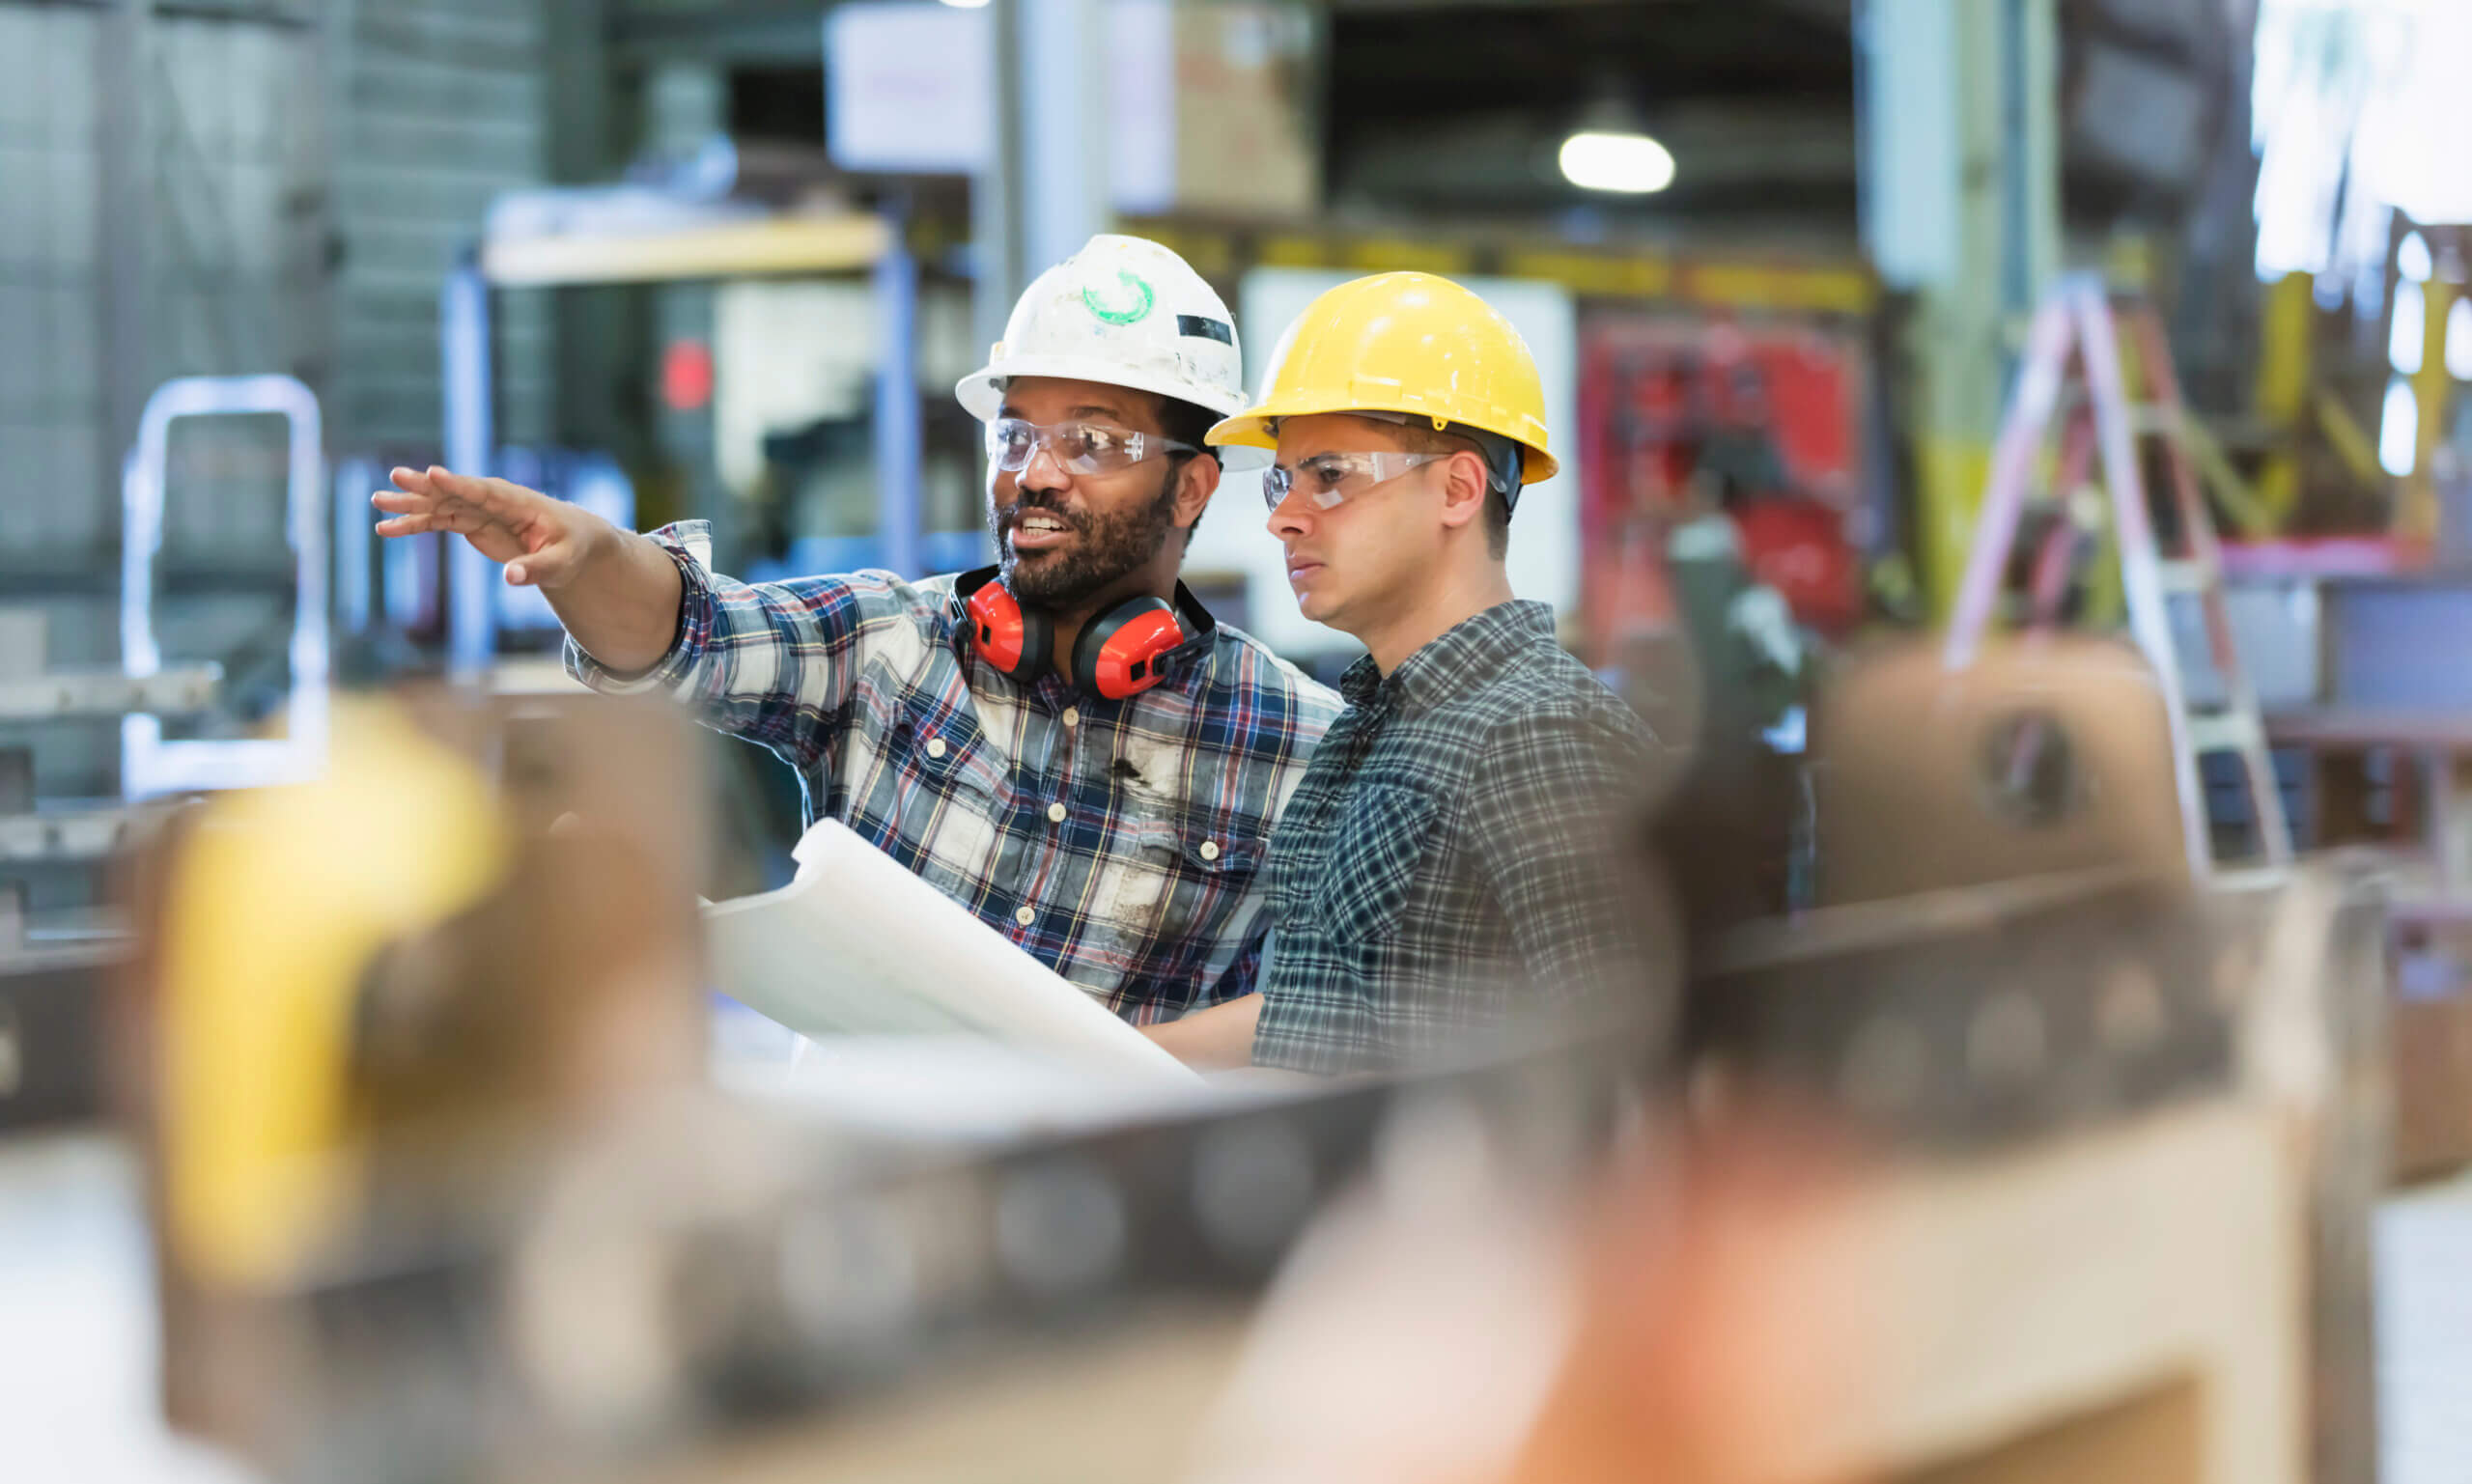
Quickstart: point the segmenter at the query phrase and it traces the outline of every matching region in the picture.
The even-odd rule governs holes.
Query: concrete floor
[[[2383,1484],[2465,1484],[2472,1479],[2472,1174],[2391,1198],[2380,1213],[2377,1231],[2380,1383],[2382,1405]]]
[[[123,1144],[99,1134],[76,1134],[0,1141],[0,1479],[85,1484],[255,1484],[250,1473],[205,1448],[172,1435],[162,1421],[154,1389],[156,1318],[136,1166]]]

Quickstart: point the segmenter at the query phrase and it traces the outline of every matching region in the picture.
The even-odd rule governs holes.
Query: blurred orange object
[[[1336,1209],[1306,1242],[1272,1293],[1220,1414],[1204,1431],[1196,1484],[1846,1484],[1839,1460],[1865,1421],[1876,1274],[1860,1256],[1868,1228],[1837,1219],[1856,1163],[1829,1140],[1782,1123],[1732,1128],[1671,1161],[1659,1151],[1617,1158],[1596,1190],[1574,1196],[1541,1188],[1475,1126],[1445,1114],[1393,1129],[1371,1189]]]
[[[1855,1163],[1813,1137],[1780,1125],[1726,1133],[1691,1153],[1679,1181],[1625,1170],[1581,1223],[1582,1317],[1559,1376],[1503,1484],[1607,1484],[1650,1479],[1671,1484],[1831,1484],[1846,1480],[1840,1445],[1869,1409],[1868,1358],[1879,1348],[1872,1275],[1842,1238],[1839,1220]]]

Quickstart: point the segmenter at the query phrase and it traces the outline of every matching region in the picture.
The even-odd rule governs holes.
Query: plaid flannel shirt
[[[1168,681],[1122,702],[1084,695],[1054,675],[1025,688],[974,656],[950,576],[911,583],[883,571],[750,585],[711,574],[705,523],[684,522],[651,533],[678,564],[686,588],[673,650],[643,676],[614,676],[568,641],[569,673],[603,692],[667,691],[695,709],[706,725],[767,746],[799,773],[807,820],[835,818],[1127,1020],[1141,1023],[1248,994],[1255,985],[1266,923],[1259,869],[1273,825],[1339,703],[1241,630],[1213,626],[1165,657]]]
[[[1660,945],[1621,863],[1626,832],[1657,763],[1655,742],[1635,714],[1557,644],[1550,605],[1513,601],[1465,620],[1382,677],[1368,656],[1341,678],[1348,708],[1327,734],[1274,837],[1268,873],[1275,930],[1253,1053],[1256,1063],[1325,1074],[1417,1064],[1645,985]]]

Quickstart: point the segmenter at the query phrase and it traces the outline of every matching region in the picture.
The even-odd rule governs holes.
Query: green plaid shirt
[[[1253,1053],[1257,1064],[1326,1073],[1399,1067],[1464,1053],[1487,1041],[1542,1029],[1647,981],[1644,967],[1661,948],[1618,862],[1657,757],[1655,742],[1634,713],[1557,644],[1550,605],[1513,601],[1469,618],[1410,657],[1386,678],[1367,656],[1341,678],[1347,709],[1325,737],[1274,832],[1266,871],[1274,934]]]

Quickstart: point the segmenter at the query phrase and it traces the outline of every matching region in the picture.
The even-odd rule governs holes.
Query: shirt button
[[[1068,727],[1078,726],[1081,719],[1078,708],[1069,708],[1062,713],[1061,719],[1064,725]]]
[[[1031,925],[1035,920],[1036,913],[1031,907],[1024,906],[1018,910],[1014,915],[1017,922],[1021,925],[1025,927]]]
[[[945,742],[941,737],[929,739],[926,744],[927,755],[932,759],[941,759],[946,754],[947,746]]]
[[[1205,840],[1199,848],[1198,853],[1202,859],[1206,861],[1216,861],[1222,854],[1220,845],[1215,841]]]
[[[1048,818],[1054,823],[1061,823],[1065,821],[1068,812],[1066,806],[1060,802],[1051,803],[1047,812]]]

